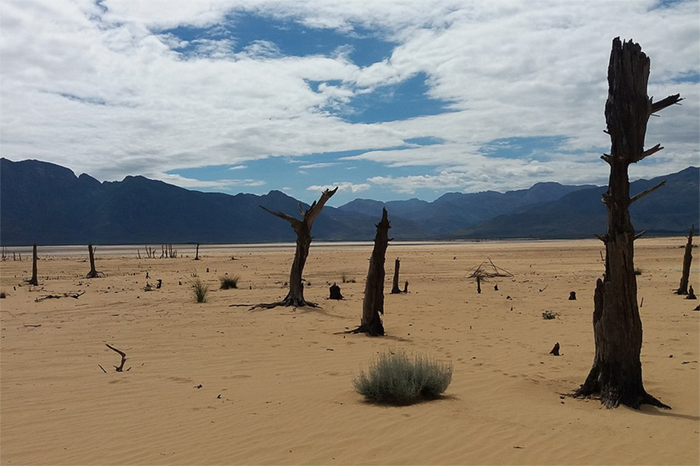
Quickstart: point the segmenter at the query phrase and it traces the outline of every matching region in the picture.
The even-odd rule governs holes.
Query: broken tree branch
[[[35,302],[39,302],[43,301],[47,299],[58,299],[62,298],[69,297],[76,299],[77,299],[84,294],[85,294],[84,290],[83,292],[75,293],[73,294],[65,293],[62,295],[49,295],[41,297],[35,299]]]
[[[635,202],[665,185],[666,181],[664,180],[655,186],[636,195],[630,198],[630,204],[631,204]]]
[[[634,163],[638,162],[651,155],[664,149],[660,144],[656,144],[655,146],[643,152],[637,156],[632,158],[632,160]]]
[[[107,347],[112,350],[118,353],[121,357],[121,362],[119,366],[114,366],[117,372],[123,372],[123,368],[126,361],[127,360],[126,355],[124,352],[108,344],[106,344]],[[128,371],[130,368],[126,370]]]
[[[680,94],[676,94],[667,97],[660,101],[651,103],[650,111],[649,115],[660,111],[683,100],[680,96]]]

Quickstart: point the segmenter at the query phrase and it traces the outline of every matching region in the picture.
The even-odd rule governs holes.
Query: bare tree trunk
[[[688,290],[689,278],[692,260],[692,241],[694,229],[694,225],[692,225],[688,236],[688,240],[685,249],[683,264],[682,277],[680,281],[680,285],[676,293],[680,295],[688,295]]]
[[[321,211],[326,202],[336,193],[338,188],[331,190],[325,190],[322,194],[319,200],[314,202],[308,210],[304,211],[300,204],[299,209],[302,214],[302,219],[300,220],[284,213],[276,211],[271,211],[263,206],[259,206],[266,211],[289,222],[297,235],[295,255],[290,273],[289,286],[289,291],[286,297],[282,301],[268,304],[261,304],[255,307],[271,308],[278,306],[288,306],[301,307],[305,306],[316,307],[316,304],[305,300],[303,295],[304,289],[302,279],[303,271],[309,252],[310,246],[312,239],[310,232],[314,221]]]
[[[400,259],[396,258],[395,262],[395,266],[393,280],[393,284],[391,292],[391,294],[398,294],[402,292],[399,287],[399,277],[400,263]]]
[[[383,208],[382,219],[376,226],[377,230],[375,238],[374,247],[370,261],[363,302],[363,312],[360,326],[355,329],[344,333],[365,333],[371,336],[381,336],[385,334],[380,314],[384,315],[384,297],[383,288],[385,276],[385,256],[389,240],[388,235],[388,231],[391,227],[387,217],[387,211]]]
[[[89,244],[88,247],[89,256],[90,264],[90,271],[87,275],[87,278],[94,278],[98,277],[98,272],[96,271],[94,254],[94,250],[92,244]]]
[[[31,285],[38,286],[37,266],[38,256],[37,250],[37,246],[35,243],[33,246],[33,256],[32,275],[31,279],[27,282]]]
[[[663,183],[633,197],[629,196],[628,166],[662,149],[659,145],[645,151],[644,144],[647,122],[650,115],[678,102],[681,96],[675,95],[654,104],[647,96],[647,84],[651,62],[638,45],[630,41],[622,43],[618,37],[613,42],[608,71],[609,93],[605,108],[607,131],[611,138],[611,154],[601,156],[610,166],[609,188],[603,198],[608,214],[608,226],[606,234],[600,238],[606,245],[605,270],[604,278],[597,281],[594,297],[593,325],[594,329],[595,355],[591,370],[584,384],[576,391],[575,396],[590,396],[599,392],[603,404],[609,408],[617,407],[620,403],[636,409],[645,403],[664,408],[668,407],[647,393],[643,386],[640,356],[642,341],[642,327],[637,301],[637,286],[634,271],[634,240],[642,234],[636,236],[630,220],[629,205],[660,187]]]
[[[196,256],[194,260],[200,260],[199,257],[199,249],[200,245],[198,242],[196,245]]]

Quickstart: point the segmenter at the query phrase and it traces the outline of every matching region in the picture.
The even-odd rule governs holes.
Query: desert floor
[[[22,262],[9,259],[0,264],[1,311],[0,462],[4,465],[29,464],[134,465],[209,464],[696,464],[700,462],[699,312],[693,311],[697,303],[671,293],[679,283],[685,238],[639,239],[635,258],[644,334],[642,353],[643,374],[646,390],[674,408],[670,411],[651,407],[604,409],[596,399],[580,400],[567,397],[584,381],[593,359],[592,298],[596,279],[602,274],[602,243],[596,240],[422,244],[391,243],[386,258],[385,338],[334,334],[359,325],[371,244],[313,244],[305,271],[307,299],[320,303],[320,308],[250,310],[248,305],[282,299],[293,255],[292,245],[203,247],[196,262],[193,248],[180,246],[182,257],[167,259],[137,259],[135,247],[97,247],[97,268],[106,276],[88,280],[87,248],[39,248],[39,287],[24,284],[31,274],[30,254],[24,248]],[[367,403],[352,389],[352,380],[380,352],[389,350],[427,355],[454,364],[453,380],[442,399],[401,407]],[[488,259],[514,274],[514,278],[496,278],[484,283],[481,295],[466,271]],[[410,281],[409,294],[389,295],[396,257],[401,257],[401,282]],[[195,304],[190,284],[195,274],[211,286],[208,303]],[[239,289],[218,290],[220,275],[240,275]],[[105,343],[127,352],[126,372],[115,372],[120,359]],[[328,286],[337,281],[346,299],[328,301]],[[147,292],[143,287],[162,279],[163,288]],[[699,288],[696,257],[690,282]],[[556,342],[561,343],[561,357],[548,354]],[[82,296],[40,300],[49,295],[78,294]],[[542,319],[546,310],[558,313],[556,320]],[[579,300],[568,301],[569,291],[576,291]]]

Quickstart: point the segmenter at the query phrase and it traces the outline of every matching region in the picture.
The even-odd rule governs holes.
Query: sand
[[[696,464],[700,462],[699,312],[693,310],[698,303],[672,294],[680,279],[684,238],[639,239],[635,258],[644,331],[642,362],[646,390],[674,409],[604,409],[597,400],[579,400],[568,397],[585,379],[593,358],[592,299],[595,280],[602,274],[601,244],[598,240],[419,244],[392,243],[388,249],[385,317],[386,338],[334,334],[359,324],[371,243],[312,246],[306,269],[306,298],[319,303],[321,308],[256,310],[228,305],[272,302],[283,297],[293,253],[291,245],[200,248],[201,261],[193,261],[193,248],[181,246],[179,259],[136,259],[136,247],[97,248],[97,267],[105,277],[87,280],[86,248],[40,248],[39,288],[22,284],[32,272],[26,249],[22,260],[1,262],[0,287],[8,296],[0,301],[1,336],[0,387],[0,461],[3,465],[64,464],[98,465],[265,464]],[[352,388],[352,380],[379,353],[388,349],[423,354],[454,364],[453,380],[442,399],[401,407],[367,404]],[[515,275],[486,282],[480,295],[465,273],[487,258]],[[195,273],[211,287],[208,303],[195,304],[189,285]],[[401,257],[401,282],[409,280],[409,294],[390,295],[394,258]],[[239,289],[218,290],[218,276],[240,274]],[[104,344],[108,343],[126,352],[128,373],[114,371],[121,358]],[[339,282],[345,301],[326,300],[330,283]],[[142,287],[162,278],[163,288],[146,293]],[[83,293],[80,297],[36,300],[44,296]],[[559,314],[555,320],[544,320],[541,313],[548,310]],[[548,354],[557,341],[561,346],[561,357]],[[690,282],[698,286],[697,257]],[[576,291],[579,300],[568,301],[569,291]]]

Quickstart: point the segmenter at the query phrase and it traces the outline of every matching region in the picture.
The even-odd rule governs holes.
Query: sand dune
[[[89,280],[83,278],[89,269],[82,251],[40,250],[39,288],[22,284],[31,274],[30,260],[2,262],[0,288],[9,295],[1,303],[0,456],[1,464],[167,465],[176,464],[698,464],[700,460],[699,312],[692,311],[697,303],[672,294],[680,278],[684,238],[638,240],[636,258],[644,335],[642,358],[645,389],[674,409],[604,409],[597,400],[575,400],[567,396],[584,381],[593,358],[592,299],[594,284],[602,272],[599,241],[418,244],[391,244],[387,253],[386,338],[333,334],[358,325],[371,244],[313,245],[306,268],[306,298],[320,303],[321,308],[256,310],[228,305],[270,302],[283,297],[293,250],[289,246],[200,248],[201,258],[136,259],[135,248],[97,249],[97,268],[107,276]],[[352,379],[378,352],[394,349],[425,354],[454,364],[453,380],[443,399],[402,407],[367,404],[352,388]],[[465,272],[488,257],[515,276],[485,282],[481,295]],[[401,279],[410,281],[408,295],[389,295],[394,257],[401,257]],[[189,286],[194,272],[211,286],[209,303],[195,304]],[[218,277],[226,273],[240,275],[239,290],[218,290]],[[116,373],[119,357],[105,342],[127,352],[129,372]],[[338,282],[346,299],[338,302],[325,299],[331,282]],[[83,296],[34,301],[44,296],[83,292]],[[162,278],[163,289],[146,292],[143,287]],[[560,314],[554,321],[541,318],[545,309]],[[556,341],[561,344],[561,357],[548,354]],[[569,291],[577,291],[578,301],[568,301]],[[697,257],[691,282],[697,284]],[[340,283],[343,275],[357,282]]]

